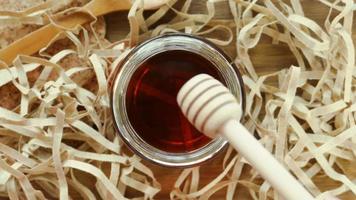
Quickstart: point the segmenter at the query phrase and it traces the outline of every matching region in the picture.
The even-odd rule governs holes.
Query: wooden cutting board
[[[293,64],[297,65],[296,61],[286,45],[280,44],[273,46],[268,38],[261,41],[257,47],[251,50],[252,60],[255,67],[258,73],[263,74],[270,72],[274,72],[283,68],[288,68]],[[127,12],[119,12],[106,16],[107,26],[107,36],[109,40],[116,41],[127,36],[129,29],[127,18]],[[181,170],[161,167],[149,163],[145,163],[154,171],[155,175],[162,186],[162,190],[156,198],[159,199],[169,199],[169,194]],[[315,0],[303,0],[302,3],[306,16],[309,17],[317,22],[322,26],[328,12],[328,8]],[[217,158],[203,165],[201,171],[200,187],[204,186],[221,172],[222,168],[222,159],[225,153],[221,153]],[[231,18],[227,2],[217,4],[217,19],[226,19]],[[192,6],[190,13],[206,13],[206,0],[194,0]],[[319,175],[315,183],[323,188],[323,189],[334,188],[339,185],[339,183],[327,180]],[[236,199],[241,200],[246,200],[251,199],[248,193],[243,187],[239,187],[237,192]],[[346,166],[349,176],[356,178],[356,162],[354,163],[347,163]],[[235,48],[233,44],[224,48],[224,49],[233,59],[235,56]],[[225,188],[211,198],[212,199],[225,199]],[[349,192],[341,196],[342,199],[349,200],[356,199],[356,196]],[[354,16],[353,39],[356,42],[356,16]],[[136,194],[130,194],[134,196]]]

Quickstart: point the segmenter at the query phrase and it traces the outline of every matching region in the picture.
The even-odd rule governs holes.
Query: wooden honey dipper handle
[[[48,24],[21,38],[12,43],[5,48],[0,50],[0,60],[4,62],[8,65],[10,65],[17,55],[21,54],[24,55],[31,55],[37,52],[42,48],[46,47],[52,39],[56,37],[56,35],[63,31],[63,30],[57,27],[52,24]],[[90,17],[83,14],[79,17],[73,17],[73,15],[78,15],[74,14],[65,17],[62,21],[65,22],[60,24],[65,27],[70,28],[77,24],[82,24],[90,20]]]
[[[14,42],[7,47],[0,50],[0,60],[4,62],[9,66],[16,56],[20,54],[25,55],[31,55],[37,52],[42,48],[46,47],[52,39],[54,39],[59,33],[63,31],[62,29],[57,27],[52,24],[48,24]],[[84,13],[85,11],[91,13],[95,16],[99,16],[116,11],[126,10],[130,9],[131,5],[130,0],[93,0],[83,7],[82,6],[83,13],[73,13],[58,20],[59,25],[68,28],[73,28],[78,25],[83,24],[93,19],[92,17]],[[156,0],[152,1],[147,1],[148,4],[145,4],[145,9],[153,9],[165,3],[165,0]]]

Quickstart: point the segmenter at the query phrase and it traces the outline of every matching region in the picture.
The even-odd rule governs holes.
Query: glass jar
[[[213,66],[226,86],[229,88],[236,97],[244,111],[245,99],[245,95],[243,87],[243,82],[240,74],[237,68],[225,54],[218,47],[206,40],[198,37],[180,33],[178,34],[168,34],[156,37],[146,41],[133,49],[121,62],[114,73],[112,77],[110,89],[111,97],[110,97],[112,113],[114,118],[114,124],[119,134],[127,146],[136,154],[145,159],[160,165],[172,167],[189,167],[197,165],[212,158],[225,147],[227,143],[224,139],[220,137],[213,139],[206,144],[196,149],[192,149],[186,152],[174,152],[160,149],[146,141],[135,129],[129,115],[127,106],[133,102],[128,102],[128,95],[132,94],[130,83],[135,73],[142,67],[144,63],[158,55],[167,52],[185,52],[199,56],[203,58]],[[173,56],[174,62],[179,63],[181,58]]]

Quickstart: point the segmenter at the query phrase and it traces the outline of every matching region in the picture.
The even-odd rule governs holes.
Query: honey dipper
[[[230,91],[217,80],[210,76],[205,74],[199,74],[185,83],[180,90],[177,97],[177,101],[183,113],[194,126],[200,131],[209,137],[213,138],[222,135],[264,178],[287,200],[314,200],[313,196],[287,171],[285,167],[276,160],[271,153],[264,148],[255,138],[239,121],[242,115],[242,110],[240,105],[234,96]]]
[[[56,37],[56,35],[63,31],[62,29],[52,24],[48,24],[17,40],[5,48],[0,50],[0,61],[4,62],[9,66],[13,60],[16,56],[20,54],[27,55],[31,55],[37,52],[42,48],[46,47],[50,41]],[[93,16],[99,16],[107,14],[112,12],[124,10],[129,10],[131,6],[130,0],[93,0],[80,9],[86,12],[90,12]],[[72,28],[76,26],[92,20],[92,17],[83,13],[74,13],[63,17],[59,21],[61,26],[68,28]],[[145,0],[144,9],[154,9],[164,4],[167,0]],[[0,68],[2,68],[1,64]]]

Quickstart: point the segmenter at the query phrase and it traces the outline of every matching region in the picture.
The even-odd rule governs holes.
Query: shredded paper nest
[[[224,0],[207,0],[207,14],[193,14],[189,12],[192,0],[180,1],[181,6],[177,9],[176,0],[171,0],[147,17],[141,8],[143,1],[134,1],[128,16],[131,31],[125,39],[111,44],[103,38],[105,26],[96,26],[95,22],[69,30],[63,30],[62,39],[49,45],[36,56],[19,55],[10,67],[2,63],[4,68],[0,70],[0,156],[0,195],[12,199],[73,199],[80,196],[84,199],[127,199],[128,190],[136,190],[139,195],[134,199],[152,199],[162,190],[152,171],[142,163],[138,157],[123,150],[123,144],[113,128],[107,89],[110,75],[119,62],[132,47],[148,38],[169,32],[184,32],[205,37],[220,46],[236,45],[236,57],[234,61],[242,72],[247,94],[244,124],[277,159],[284,164],[317,199],[324,199],[331,196],[339,196],[347,192],[356,195],[355,176],[349,173],[347,167],[356,161],[356,90],[355,46],[352,38],[353,16],[356,6],[354,0],[317,0],[331,10],[322,25],[305,16],[300,0],[280,1],[262,0],[226,0],[233,18],[216,24],[216,6]],[[235,199],[240,188],[247,188],[251,200],[282,199],[240,155],[229,148],[221,164],[221,174],[208,184],[199,184],[199,167],[183,170],[170,194],[170,199],[208,199],[219,190],[226,189],[226,199]],[[22,27],[35,26],[56,22],[47,20],[54,13],[65,10],[72,3],[86,1],[37,1],[34,7],[24,5],[25,10],[8,10],[0,10],[1,35],[2,47],[18,37],[4,41],[4,35],[15,37],[18,31],[32,32]],[[271,43],[287,45],[295,58],[297,64],[272,73],[261,75],[256,73],[249,51],[257,46],[262,37],[271,38]],[[322,188],[317,177],[336,182],[335,187]],[[167,23],[156,23],[170,11],[175,16]],[[88,185],[82,174],[95,178],[94,185]]]

